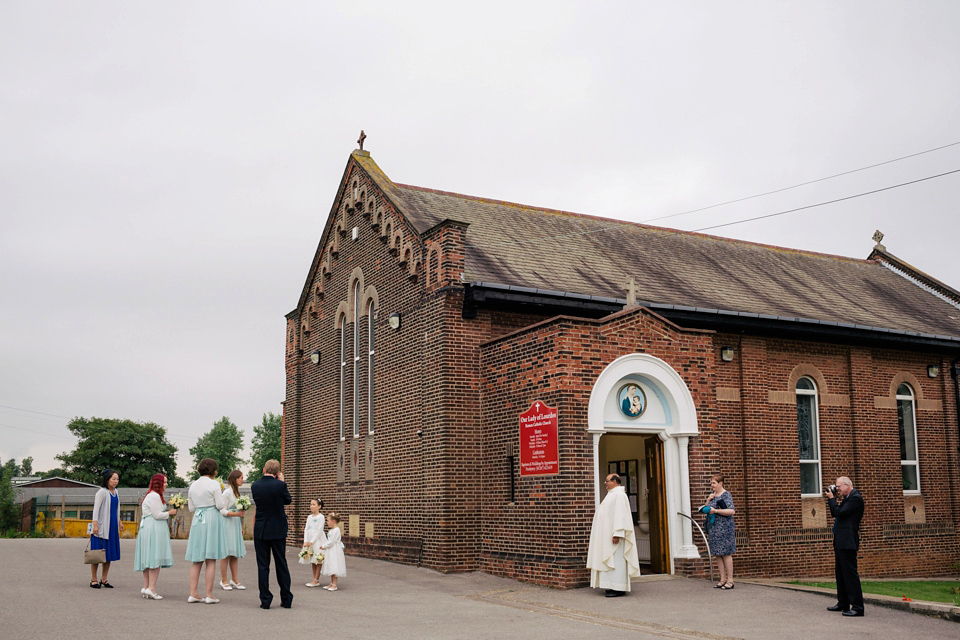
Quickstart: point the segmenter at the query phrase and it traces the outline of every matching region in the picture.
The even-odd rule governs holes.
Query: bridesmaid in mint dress
[[[165,568],[173,566],[173,557],[169,534],[168,519],[177,513],[176,508],[166,509],[163,496],[167,485],[167,478],[162,474],[155,474],[150,481],[148,491],[141,504],[142,517],[137,537],[134,565],[134,570],[143,572],[144,586],[141,590],[142,597],[159,600],[163,597],[158,595],[156,586],[161,566]]]
[[[209,458],[204,458],[198,465],[197,471],[200,476],[190,487],[188,495],[188,509],[193,512],[185,559],[192,563],[190,574],[190,595],[187,600],[190,603],[199,603],[214,604],[220,601],[213,596],[217,560],[227,557],[225,519],[221,512],[226,505],[219,482],[215,479],[218,469],[217,463]],[[205,573],[205,597],[201,598],[198,591],[198,583],[201,571]]]
[[[225,517],[226,549],[227,556],[221,562],[221,578],[220,585],[223,590],[244,590],[246,587],[240,583],[238,575],[239,559],[246,554],[242,528],[244,511],[237,508],[237,500],[240,496],[239,489],[243,482],[244,477],[241,471],[235,469],[227,476],[227,485],[222,493],[227,505],[222,513]],[[228,567],[233,578],[228,581]]]

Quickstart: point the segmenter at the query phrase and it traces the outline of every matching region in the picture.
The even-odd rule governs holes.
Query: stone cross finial
[[[361,130],[360,136],[358,140],[359,148],[362,152],[363,148],[363,144],[366,137],[366,136],[363,130]]]
[[[881,244],[882,238],[883,240],[884,234],[880,230],[876,230],[872,237],[876,244],[874,248],[880,250],[885,251],[885,247]]]
[[[626,303],[625,308],[628,308],[638,306],[637,301],[637,286],[634,278],[632,275],[624,285],[627,292]]]

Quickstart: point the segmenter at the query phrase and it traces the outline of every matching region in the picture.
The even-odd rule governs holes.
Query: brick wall
[[[586,546],[594,510],[593,441],[587,430],[587,404],[598,374],[618,356],[640,352],[662,358],[681,375],[693,396],[701,434],[689,443],[691,507],[700,506],[714,472],[724,473],[737,506],[738,550],[735,562],[738,576],[831,576],[833,565],[829,517],[823,519],[824,502],[801,501],[794,388],[796,375],[811,375],[818,384],[822,483],[830,484],[837,475],[849,475],[866,500],[861,567],[864,576],[946,575],[960,556],[960,484],[956,414],[949,374],[927,379],[925,365],[939,361],[944,373],[950,364],[942,356],[682,329],[643,309],[630,309],[597,321],[481,308],[474,319],[462,318],[465,225],[449,220],[423,232],[416,231],[357,163],[350,160],[296,309],[287,316],[283,465],[295,501],[288,510],[295,542],[314,496],[342,515],[348,553],[428,566],[443,571],[480,570],[563,588],[586,584]],[[516,501],[510,505],[506,446],[517,438],[517,417],[537,399],[559,409],[560,475],[521,479],[516,468]],[[918,392],[917,423],[924,523],[907,522],[908,505],[901,490],[897,412],[889,407],[891,384],[906,375]],[[374,300],[374,434],[369,434],[367,301]],[[354,363],[353,284],[361,282],[359,359]],[[706,575],[704,560],[676,562],[678,572]],[[340,438],[340,379],[343,368],[345,438]],[[722,346],[734,347],[734,361],[723,363],[718,355]],[[386,322],[391,313],[401,313],[401,328],[393,331]],[[354,367],[360,403],[354,409]],[[341,368],[341,330],[347,365]],[[308,360],[315,349],[321,355],[317,365]],[[360,436],[352,435],[355,415]]]

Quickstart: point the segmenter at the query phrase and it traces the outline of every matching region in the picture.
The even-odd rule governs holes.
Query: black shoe
[[[843,611],[842,615],[846,617],[864,617],[864,611],[862,610],[851,609],[849,610]]]
[[[90,586],[91,588],[100,589],[101,587],[99,582],[92,580],[91,579]]]
[[[836,605],[828,607],[827,608],[828,611],[838,612],[836,611],[847,612],[849,609],[846,607],[844,607],[839,604],[836,604]]]
[[[292,603],[287,603],[289,604],[281,604],[282,609],[283,608],[290,609],[292,605]]]
[[[100,585],[101,587],[110,589],[115,588],[111,584],[105,581],[100,581]]]
[[[265,609],[266,610],[270,609],[270,605],[268,604],[261,604],[260,607],[261,609]]]
[[[609,598],[614,597],[618,597],[627,595],[625,591],[611,590],[607,590],[605,596]]]

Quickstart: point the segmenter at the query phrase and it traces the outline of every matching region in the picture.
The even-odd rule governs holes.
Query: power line
[[[70,420],[73,418],[69,416],[64,416],[25,409],[3,405],[0,405],[0,408],[10,409],[23,412],[37,414]]]
[[[896,162],[929,153],[954,146],[960,145],[959,141],[931,149],[919,152],[886,161],[824,177],[766,192],[736,199],[700,208],[653,218],[641,221],[641,224],[680,216],[748,200],[789,190],[854,173]]]
[[[58,434],[54,434],[43,432],[33,430],[0,423],[0,427],[1,427],[19,430],[51,437],[57,437],[75,440],[77,438],[74,436],[66,436]]]
[[[845,197],[823,202],[774,213],[711,226],[703,227],[691,231],[697,232],[704,231],[743,223],[782,215],[798,211],[817,207],[835,203],[881,192],[941,177],[960,172],[960,169],[947,172],[899,184]]]

